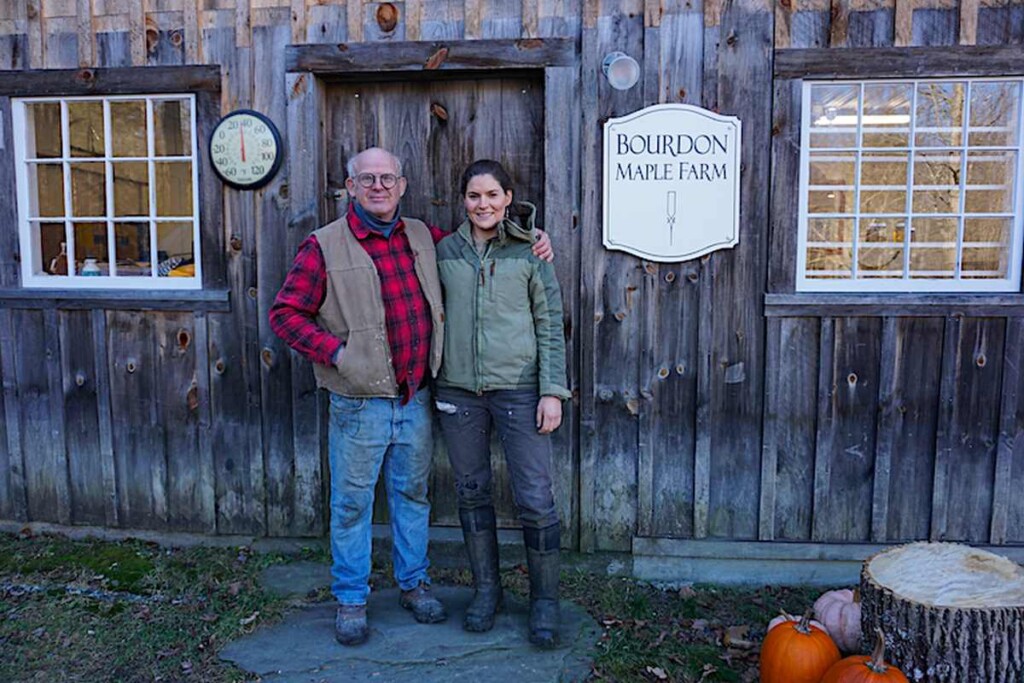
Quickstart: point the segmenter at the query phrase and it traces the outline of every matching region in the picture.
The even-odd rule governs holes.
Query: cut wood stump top
[[[899,597],[929,606],[968,609],[1003,608],[1024,606],[1024,568],[1007,558],[979,549],[952,543],[914,543],[881,553],[868,561],[868,571],[875,581],[886,587]]]

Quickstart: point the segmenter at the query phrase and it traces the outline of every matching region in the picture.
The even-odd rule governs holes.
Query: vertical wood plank
[[[954,420],[957,388],[957,379],[960,374],[960,366],[959,341],[962,318],[955,316],[947,316],[945,320],[943,338],[940,392],[940,405],[937,425],[930,529],[929,540],[938,541],[946,539],[948,521],[949,489],[950,468],[952,464],[955,437],[953,421]]]
[[[228,240],[226,282],[231,291],[231,313],[212,313],[207,316],[208,344],[206,367],[209,374],[209,409],[213,417],[209,437],[213,454],[216,524],[218,533],[265,535],[266,527],[263,444],[261,418],[259,320],[257,266],[257,226],[254,207],[254,193],[225,188],[215,192],[214,197],[223,194],[224,215],[222,228],[218,230]],[[208,30],[203,41],[206,62],[221,64],[225,74],[224,109],[252,107],[252,48],[236,46],[236,28]],[[200,340],[197,333],[197,369],[202,370]]]
[[[99,438],[99,455],[104,497],[103,506],[106,526],[118,526],[120,508],[113,441],[113,420],[111,402],[110,368],[107,352],[108,347],[107,322],[106,314],[100,308],[90,312],[91,322],[94,373],[95,379],[97,419]]]
[[[420,40],[428,41],[460,40],[464,38],[464,9],[463,0],[430,0],[429,11],[421,13]]]
[[[850,16],[850,0],[831,0],[831,19],[829,35],[829,47],[844,47],[848,46],[849,20]]]
[[[913,46],[935,46],[956,45],[958,41],[958,33],[959,17],[957,12],[954,8],[940,7],[930,7],[926,8],[917,8],[914,13],[913,26]]]
[[[202,36],[199,19],[201,0],[182,0],[184,32],[184,55],[186,64],[200,64],[201,46]]]
[[[199,505],[194,521],[198,530],[211,534],[217,531],[215,467],[211,424],[213,420],[211,409],[209,346],[209,330],[207,314],[203,312],[196,312],[193,316],[195,365],[194,386],[198,403],[193,410],[195,414],[198,446],[196,460],[197,471],[195,475],[196,487],[193,498]]]
[[[145,16],[148,0],[139,0],[129,3],[129,39],[131,62],[132,66],[141,66],[147,63],[147,54]]]
[[[13,517],[18,520],[28,520],[28,498],[25,463],[22,435],[22,409],[16,367],[17,341],[15,337],[15,317],[12,310],[7,308],[0,308],[0,370],[2,374],[5,416],[5,429],[7,440],[7,454],[9,465],[8,481],[9,505]]]
[[[347,14],[348,36],[348,42],[355,43],[363,41],[363,0],[347,0]]]
[[[165,448],[165,431],[159,409],[159,384],[156,365],[155,318],[151,313],[127,311],[113,311],[108,314],[108,347],[112,413],[117,416],[113,431],[120,523],[130,528],[164,529],[167,522],[167,456]]]
[[[959,367],[952,433],[946,538],[971,543],[988,543],[991,527],[994,479],[997,459],[1000,404],[993,399],[1002,383],[1002,365],[1006,327],[1005,319],[965,318],[961,324],[959,344]]]
[[[977,42],[978,30],[978,16],[979,4],[978,0],[960,0],[959,17],[959,44],[964,45],[975,45]]]
[[[544,86],[544,191],[545,199],[544,226],[550,236],[558,258],[555,269],[562,293],[565,326],[567,334],[566,359],[568,387],[574,398],[565,402],[563,424],[554,436],[556,499],[560,501],[560,516],[565,524],[563,546],[578,548],[579,522],[578,480],[579,464],[579,381],[580,309],[579,304],[581,240],[578,209],[580,205],[580,168],[578,163],[562,163],[558,160],[580,159],[579,101],[579,67],[546,68]]]
[[[301,361],[269,328],[268,313],[295,253],[289,246],[295,240],[290,235],[288,205],[290,198],[289,168],[287,164],[273,180],[256,195],[255,224],[261,227],[257,232],[259,345],[261,362],[261,397],[266,498],[267,534],[273,536],[291,535],[293,531],[294,485],[294,449],[293,380],[292,365]],[[290,25],[254,26],[253,33],[253,62],[269,73],[283,73],[284,47],[290,39]],[[253,107],[269,116],[288,135],[285,79],[258,79],[253,77]],[[305,226],[309,219],[293,206],[291,216]],[[295,147],[286,143],[289,153],[288,164]]]
[[[764,348],[763,297],[766,274],[769,193],[762,180],[770,175],[770,153],[773,14],[770,2],[726,3],[721,19],[721,43],[718,56],[718,110],[738,116],[744,123],[740,185],[741,196],[740,241],[736,248],[712,254],[714,281],[712,296],[711,441],[713,456],[710,464],[709,535],[732,538],[756,538],[763,410],[763,358]]]
[[[483,20],[482,11],[482,4],[483,0],[464,0],[464,37],[466,40],[479,39],[483,37],[482,24]]]
[[[115,67],[128,67],[132,65],[131,58],[129,36],[128,31],[103,32],[96,35],[97,60],[98,66],[110,68]]]
[[[822,477],[815,480],[816,502],[814,510],[813,533],[814,540],[835,541],[868,541],[871,533],[871,508],[879,374],[881,325],[877,318],[840,318],[834,322],[834,348],[825,387],[831,393],[826,415],[819,415],[819,433],[825,433],[816,456],[821,465]]]
[[[794,11],[792,0],[783,0],[775,3],[774,45],[775,49],[784,49],[791,46],[792,23]]]
[[[1020,508],[1020,488],[1013,488],[1014,472],[1024,464],[1024,390],[1024,317],[1007,319],[1007,331],[1004,345],[1002,386],[1000,404],[999,432],[994,479],[990,540],[994,544],[1005,544],[1008,540],[1008,523],[1011,508]],[[1014,515],[1014,522],[1019,521],[1019,515]]]
[[[106,524],[107,499],[108,494],[103,475],[100,438],[94,340],[91,315],[89,311],[61,311],[59,315],[59,334],[61,355],[62,403],[61,410],[65,417],[67,454],[72,505],[71,516],[75,524]]]
[[[92,12],[92,0],[76,0],[76,13],[78,39],[77,43],[78,51],[78,65],[82,67],[96,66],[96,41]]]
[[[895,22],[894,46],[907,46],[912,44],[913,40],[913,20],[915,0],[896,0],[895,9]]]
[[[8,422],[9,418],[7,409],[6,386],[4,358],[8,351],[4,338],[4,333],[0,332],[0,519],[15,519],[12,485],[12,468],[16,467],[12,458],[10,446],[8,439]],[[6,324],[9,320],[2,315],[8,311],[0,311],[0,324]]]
[[[1009,5],[983,5],[979,7],[978,16],[977,45],[1024,45],[1024,4],[1011,4]]]
[[[835,369],[836,320],[831,317],[822,317],[819,340],[818,388],[817,393],[818,414],[816,435],[812,519],[812,540],[822,541],[825,535],[824,522],[827,514],[829,490],[831,479],[832,454],[835,449],[835,412],[834,407],[836,387],[834,381]]]
[[[774,482],[766,482],[765,486],[774,487],[775,497],[771,526],[774,540],[811,540],[815,476],[815,446],[817,421],[820,333],[821,326],[818,318],[781,319],[779,326],[777,357],[766,356],[766,368],[778,367],[778,391],[766,392],[765,427],[774,431],[773,439],[765,438],[766,448],[774,447],[775,469],[766,471],[766,475],[774,477]]]
[[[897,334],[897,318],[888,317],[882,320],[882,330],[878,395],[878,426],[876,435],[871,520],[871,541],[876,542],[884,542],[888,533],[889,495],[893,449],[895,437],[893,424],[895,420],[894,397],[896,390],[897,367],[900,361]]]
[[[423,8],[423,0],[405,0],[405,39],[411,41],[417,41],[421,39],[421,28]]]
[[[885,377],[880,385],[880,399],[876,450],[878,459],[887,457],[889,464],[889,483],[884,504],[888,520],[883,528],[875,518],[872,525],[873,540],[881,542],[898,542],[928,538],[935,458],[935,441],[938,419],[943,333],[943,320],[939,318],[897,318],[892,333],[894,347],[884,346],[882,371]],[[885,338],[882,345],[891,343]]]
[[[347,41],[347,7],[343,4],[332,4],[328,5],[314,5],[306,8],[307,15],[305,43],[343,43]]]
[[[521,0],[522,10],[522,18],[521,23],[522,27],[521,36],[524,38],[535,38],[539,37],[539,8],[540,0]]]
[[[768,319],[767,326],[765,353],[765,390],[766,398],[761,467],[761,483],[759,505],[759,520],[758,539],[765,541],[775,540],[775,520],[778,455],[778,432],[781,420],[776,406],[777,400],[780,396],[782,354],[781,349],[781,329],[784,319]]]
[[[770,256],[768,267],[768,292],[791,292],[795,290],[795,277],[798,248],[797,244],[798,200],[792,189],[799,187],[800,162],[800,143],[802,80],[779,79],[774,82],[772,137],[771,188]]]
[[[235,43],[238,48],[249,48],[252,44],[252,25],[250,0],[236,0],[235,5]]]
[[[307,28],[306,4],[306,0],[291,0],[291,42],[294,44],[300,44],[305,41]]]
[[[870,4],[863,10],[850,12],[849,17],[848,43],[850,47],[889,47],[893,45],[895,31],[894,27],[895,11],[893,0],[889,0],[885,6],[876,7]]]
[[[26,0],[26,8],[29,57],[29,67],[35,69],[45,68],[45,20],[43,16],[43,0]]]
[[[5,123],[0,128],[0,138],[4,152],[0,157],[0,193],[6,197],[17,197],[16,169],[12,151],[14,147],[11,98],[0,96],[0,117]],[[18,230],[14,229],[0,230],[0,285],[7,287],[17,287],[20,282],[20,254]],[[0,202],[0,224],[8,226],[17,226],[19,220],[16,202],[12,201]]]

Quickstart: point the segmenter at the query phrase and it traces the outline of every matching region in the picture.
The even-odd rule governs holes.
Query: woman
[[[498,162],[480,159],[467,167],[460,188],[468,218],[457,230],[439,243],[437,251],[446,315],[444,354],[436,395],[441,424],[456,482],[459,512],[476,591],[463,623],[468,631],[489,631],[502,601],[494,509],[491,495],[490,432],[496,429],[505,451],[515,499],[522,524],[530,577],[530,642],[547,649],[556,645],[558,620],[559,524],[552,491],[550,435],[561,423],[561,401],[571,396],[566,388],[561,294],[552,265],[531,254],[535,207],[525,202],[513,203],[512,179]]]

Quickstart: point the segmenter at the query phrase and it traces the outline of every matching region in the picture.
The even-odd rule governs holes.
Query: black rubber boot
[[[558,523],[542,529],[523,528],[528,563],[530,590],[529,641],[542,649],[551,649],[558,645],[559,607],[558,589],[560,569],[559,563],[560,529]]]
[[[460,509],[459,513],[468,557],[473,576],[475,592],[464,618],[463,627],[466,631],[477,632],[489,631],[493,627],[495,613],[502,605],[502,590],[500,582],[498,546],[497,541],[495,512],[492,506],[473,509]]]

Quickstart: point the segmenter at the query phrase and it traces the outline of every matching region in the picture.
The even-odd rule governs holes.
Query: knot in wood
[[[624,320],[626,316],[625,312],[619,311],[614,314],[614,318],[618,321],[620,322]]]
[[[247,291],[249,297],[254,300],[257,298],[257,288],[255,287],[249,287]]]
[[[240,251],[242,248],[242,240],[237,234],[233,234],[230,239],[230,245],[233,251]]]
[[[217,359],[214,365],[215,372],[219,375],[223,375],[225,371],[225,364],[223,359]]]
[[[130,375],[136,371],[137,367],[136,361],[132,360],[128,360],[125,366],[126,370]]]
[[[667,367],[663,367],[659,369],[657,374],[659,378],[664,379],[669,376],[670,372]]]
[[[78,71],[76,75],[76,80],[86,84],[92,84],[95,80],[95,70],[86,68]]]
[[[261,353],[261,359],[264,366],[268,369],[272,368],[274,361],[274,355],[272,350],[268,348],[264,348]]]
[[[196,380],[193,380],[187,393],[186,400],[189,412],[195,412],[199,406],[198,387]]]
[[[979,368],[984,368],[987,362],[986,354],[978,354],[975,360],[976,363]]]
[[[175,29],[170,35],[170,42],[174,47],[178,47],[182,44],[183,40],[183,36],[181,31]]]
[[[854,373],[850,373],[847,378],[847,381],[850,386],[853,387],[857,384],[859,377]]]
[[[614,392],[608,389],[601,389],[598,394],[599,399],[604,402],[609,402],[614,396]]]
[[[85,375],[81,372],[77,372],[75,376],[75,383],[78,387],[82,387],[85,383],[86,379]]]
[[[177,339],[180,350],[185,351],[188,347],[191,340],[191,336],[188,330],[183,329],[178,332]]]
[[[731,47],[735,45],[738,40],[738,36],[735,30],[731,30],[728,35],[726,39],[726,44]]]
[[[396,6],[389,2],[379,4],[376,13],[376,20],[382,32],[387,33],[393,32],[397,26],[399,18],[399,12]]]
[[[430,106],[430,113],[442,123],[447,123],[449,116],[447,109],[441,103],[433,102]]]
[[[448,55],[448,48],[442,46],[429,57],[424,66],[425,70],[435,70],[441,67],[446,60]]]
[[[670,271],[666,273],[665,278],[664,278],[667,283],[672,283],[676,279],[676,275],[674,272]]]
[[[676,373],[679,375],[683,375],[685,372],[685,365],[681,363],[676,365]]]

